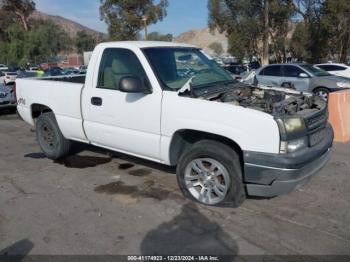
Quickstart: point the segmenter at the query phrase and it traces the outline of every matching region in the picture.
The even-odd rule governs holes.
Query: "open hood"
[[[233,88],[228,88],[211,92],[203,92],[195,97],[212,101],[221,102],[265,112],[274,116],[302,115],[308,115],[325,109],[327,104],[320,98],[307,93],[303,93],[283,88],[266,88],[247,85],[241,83],[239,84],[234,84]]]

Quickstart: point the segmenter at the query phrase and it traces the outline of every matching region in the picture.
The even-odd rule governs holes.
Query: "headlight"
[[[297,134],[302,133],[306,131],[306,127],[304,122],[302,118],[295,117],[295,118],[276,119],[277,122],[282,136],[288,136],[288,134]]]
[[[340,88],[350,88],[350,83],[342,82],[338,82],[336,85]]]
[[[289,133],[295,132],[296,131],[304,130],[306,129],[304,121],[300,118],[287,118],[284,122],[286,132]]]
[[[0,93],[0,98],[5,98],[7,95],[7,93],[1,92]]]
[[[276,119],[279,127],[281,140],[280,149],[281,154],[291,153],[299,150],[300,149],[308,146],[307,131],[304,120],[298,117],[293,117],[289,118],[281,119]]]

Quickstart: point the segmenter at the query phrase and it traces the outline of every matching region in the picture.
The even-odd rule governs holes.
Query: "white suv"
[[[344,64],[336,64],[330,63],[332,64],[326,63],[328,64],[317,64],[316,66],[330,73],[331,74],[339,76],[346,77],[350,78],[350,67]]]

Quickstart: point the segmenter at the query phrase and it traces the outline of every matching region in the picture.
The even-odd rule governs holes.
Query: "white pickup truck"
[[[59,77],[17,80],[16,93],[19,113],[24,120],[36,128],[38,142],[44,153],[51,159],[61,158],[70,153],[71,141],[79,141],[176,167],[179,185],[185,196],[206,205],[225,206],[238,206],[249,195],[271,197],[286,193],[305,183],[325,165],[329,158],[333,140],[333,132],[327,120],[327,104],[315,96],[279,89],[264,89],[237,82],[224,70],[200,49],[190,45],[160,42],[115,42],[99,44],[93,52],[86,76]]]

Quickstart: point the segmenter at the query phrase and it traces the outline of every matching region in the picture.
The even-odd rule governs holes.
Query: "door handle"
[[[91,104],[97,106],[102,106],[102,98],[98,97],[92,97],[91,100]]]

